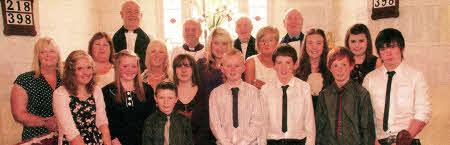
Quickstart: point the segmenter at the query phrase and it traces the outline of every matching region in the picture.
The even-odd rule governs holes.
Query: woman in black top
[[[347,32],[345,38],[345,44],[346,48],[349,48],[354,55],[355,63],[354,68],[351,73],[351,78],[362,85],[363,80],[366,75],[377,67],[381,65],[381,60],[374,56],[373,53],[371,37],[370,33],[367,27],[363,24],[354,24]]]
[[[193,136],[194,144],[199,145],[204,145],[215,144],[215,139],[209,127],[209,95],[204,87],[200,87],[200,82],[198,69],[196,65],[195,60],[192,56],[186,54],[182,54],[177,56],[174,60],[173,65],[174,75],[173,77],[178,89],[178,100],[174,108],[177,112],[185,116],[191,120],[192,132]]]
[[[58,128],[52,107],[53,93],[55,89],[61,86],[61,63],[58,48],[52,38],[44,37],[46,38],[40,38],[35,45],[34,50],[33,70],[19,75],[15,81],[11,93],[11,108],[12,114],[15,120],[23,125],[22,140],[27,140],[48,133],[52,131],[56,132]]]
[[[114,67],[115,71],[115,80],[113,83],[109,84],[102,89],[104,97],[111,135],[112,142],[117,143],[119,142],[124,145],[140,145],[142,140],[141,138],[144,121],[151,113],[155,112],[156,106],[153,96],[153,90],[150,86],[146,84],[139,78],[140,74],[138,57],[132,52],[127,50],[123,50],[116,54]]]

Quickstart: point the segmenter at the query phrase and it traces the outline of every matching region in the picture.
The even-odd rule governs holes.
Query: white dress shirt
[[[265,144],[265,140],[262,140],[264,120],[261,103],[259,97],[259,90],[255,87],[242,81],[237,87],[239,88],[238,97],[238,119],[239,125],[236,129],[233,125],[233,110],[232,112],[233,105],[231,89],[233,87],[226,83],[223,84],[212,90],[209,101],[210,121],[210,127],[212,132],[216,138],[219,145],[258,145]]]
[[[125,33],[126,41],[127,49],[133,52],[135,52],[135,44],[137,36],[137,34],[132,31],[127,31],[129,32]]]
[[[287,132],[283,133],[282,130],[282,109],[283,95],[282,86],[284,86],[279,80],[270,82],[262,86],[260,93],[266,119],[265,120],[265,128],[267,135],[267,139],[277,140],[282,139],[302,139],[306,137],[306,145],[315,145],[315,134],[316,136],[314,113],[312,102],[311,92],[309,84],[295,77],[293,77],[287,85],[289,86],[286,92],[287,94]]]
[[[247,49],[248,45],[248,41],[245,43],[241,43],[241,48],[244,59],[245,60]]]
[[[388,78],[387,69],[383,66],[369,73],[365,78],[363,85],[369,92],[371,96],[372,105],[374,109],[375,123],[375,127],[377,139],[382,139],[392,135],[397,135],[398,132],[409,127],[412,119],[415,119],[427,123],[431,118],[431,114],[432,110],[430,101],[431,97],[428,86],[422,73],[411,67],[403,61],[394,71],[396,72],[392,80],[390,96],[390,106],[388,124],[388,129],[385,133],[383,129],[383,121],[385,104],[386,90]]]

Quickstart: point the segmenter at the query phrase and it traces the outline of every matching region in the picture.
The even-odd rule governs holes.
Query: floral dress
[[[70,96],[71,101],[70,101],[69,105],[73,119],[76,125],[76,127],[80,133],[80,135],[83,139],[84,143],[88,144],[89,145],[96,145],[103,144],[103,142],[101,134],[95,123],[96,117],[96,108],[95,101],[93,97],[94,96],[89,97],[87,100],[83,101],[79,100],[78,97],[72,96]],[[63,145],[69,145],[69,143],[66,138],[64,136]]]

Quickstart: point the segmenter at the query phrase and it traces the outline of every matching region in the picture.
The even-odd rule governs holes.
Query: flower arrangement
[[[217,8],[214,10],[209,10],[204,14],[202,15],[206,23],[206,25],[209,31],[210,31],[215,28],[222,25],[225,21],[232,21],[232,13],[231,9],[227,9],[226,5],[222,7]]]

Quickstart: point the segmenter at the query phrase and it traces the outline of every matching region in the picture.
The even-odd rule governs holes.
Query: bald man
[[[293,47],[294,47],[297,52],[298,56],[301,56],[301,52],[302,52],[300,48],[302,42],[304,38],[304,34],[302,32],[303,23],[303,19],[302,15],[298,10],[294,9],[288,9],[285,14],[285,16],[283,22],[285,28],[287,32],[287,33],[282,39],[280,43],[287,43]]]
[[[251,35],[252,29],[253,31],[253,26],[252,22],[250,18],[246,16],[242,16],[238,18],[235,23],[235,30],[238,36],[238,37],[234,42],[234,48],[235,48],[241,51],[244,56],[245,59],[253,55],[259,54],[258,53],[255,48],[255,38],[252,36]]]
[[[127,49],[132,51],[136,53],[139,57],[141,71],[145,70],[145,59],[147,46],[151,40],[148,36],[140,27],[140,23],[142,15],[139,4],[136,1],[130,0],[123,2],[121,9],[120,14],[123,21],[123,26],[115,33],[113,37],[113,41],[116,53],[122,50]]]
[[[171,60],[173,61],[173,59],[177,56],[181,54],[188,54],[194,57],[196,61],[200,59],[200,58],[204,58],[204,51],[205,53],[204,45],[200,43],[199,39],[202,33],[202,29],[201,25],[197,20],[193,19],[188,19],[183,25],[183,38],[185,43],[182,46],[174,48],[172,52]]]

